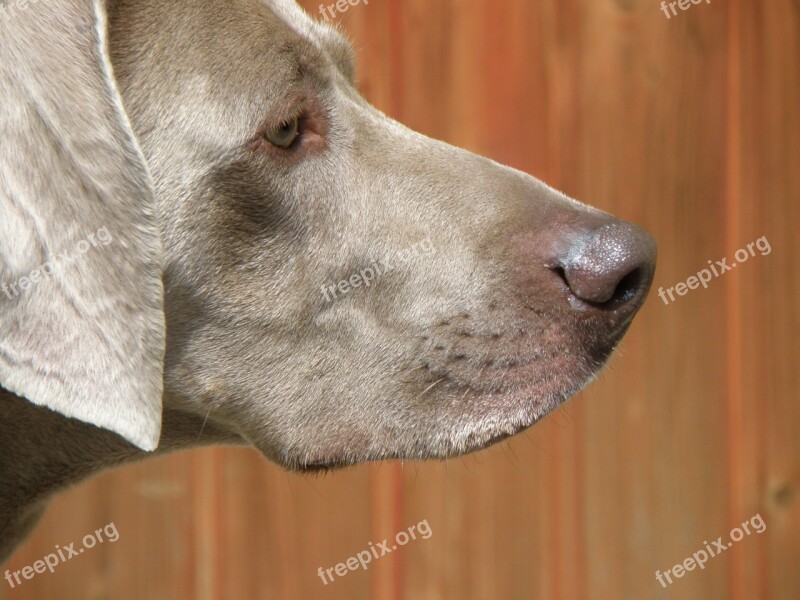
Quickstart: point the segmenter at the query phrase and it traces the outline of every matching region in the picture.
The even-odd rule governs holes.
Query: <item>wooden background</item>
[[[759,600],[800,598],[800,415],[798,404],[800,200],[800,4],[795,0],[710,0],[667,20],[655,0],[369,0],[339,19],[359,50],[361,88],[377,106],[415,129],[526,170],[580,199],[646,226],[660,242],[660,261],[655,286],[671,286],[766,234],[773,250],[666,307],[654,294],[603,378],[536,428],[492,450],[447,463],[366,466],[321,478],[289,476],[251,451],[212,449],[183,454],[106,474],[56,500],[39,530],[8,565],[15,570],[113,520],[121,536],[11,591],[0,579],[1,599],[324,599],[427,600],[450,599],[644,600],[654,598]],[[434,534],[326,586],[315,574],[425,518]],[[654,577],[758,512],[768,526],[663,590]],[[304,2],[316,14],[317,0]]]

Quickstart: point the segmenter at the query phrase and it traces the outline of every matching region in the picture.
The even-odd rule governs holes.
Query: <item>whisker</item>
[[[419,400],[426,393],[434,387],[439,383],[444,380],[444,378],[440,378],[440,379],[436,381],[425,389],[415,400]]]
[[[199,433],[198,434],[196,441],[199,441],[202,435],[209,417],[211,412],[214,406],[210,406],[208,411],[205,417],[203,422]]]

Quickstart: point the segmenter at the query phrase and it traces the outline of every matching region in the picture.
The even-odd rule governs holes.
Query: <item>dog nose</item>
[[[638,306],[644,299],[653,279],[657,253],[655,241],[646,231],[632,224],[623,222],[613,222],[582,235],[568,251],[566,257],[555,266],[576,299],[597,307],[614,309],[624,305]]]

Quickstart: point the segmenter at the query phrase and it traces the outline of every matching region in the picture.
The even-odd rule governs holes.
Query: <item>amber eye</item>
[[[283,123],[277,127],[268,130],[263,134],[264,139],[278,148],[287,149],[292,146],[299,135],[300,123],[299,117],[296,117]]]

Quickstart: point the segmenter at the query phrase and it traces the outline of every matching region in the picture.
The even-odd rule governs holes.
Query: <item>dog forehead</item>
[[[333,25],[314,19],[293,0],[258,0],[262,7],[266,8],[272,17],[301,40],[322,55],[327,55],[339,69],[346,79],[353,80],[355,68],[355,57],[352,46],[347,36]]]
[[[335,40],[341,35],[331,27],[313,19],[293,0],[260,0],[262,4],[266,5],[272,12],[277,17],[288,27],[322,51],[328,42]]]

